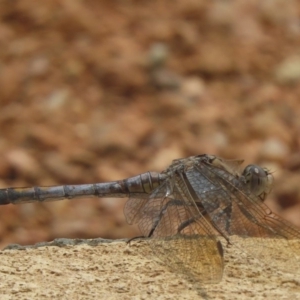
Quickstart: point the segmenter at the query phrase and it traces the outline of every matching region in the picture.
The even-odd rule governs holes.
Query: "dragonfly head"
[[[260,167],[256,165],[248,165],[244,170],[242,174],[245,180],[246,185],[251,193],[258,197],[263,201],[264,201],[266,197],[270,192],[272,187],[273,181],[273,177],[271,173],[266,169]]]

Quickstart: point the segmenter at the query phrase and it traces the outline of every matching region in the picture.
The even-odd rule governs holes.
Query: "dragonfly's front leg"
[[[230,243],[229,239],[227,235],[220,226],[216,225],[216,220],[212,220],[209,215],[200,202],[196,202],[196,204],[199,210],[199,214],[188,219],[182,222],[179,226],[177,232],[180,233],[187,227],[201,219],[204,218],[208,219],[209,222],[218,233],[225,238],[229,245]],[[231,207],[228,207],[223,210],[221,210],[216,214],[215,219],[223,219],[230,214],[231,214]],[[230,222],[229,221],[225,219],[226,224],[225,225],[226,229],[227,227],[229,229],[225,232],[229,232]]]

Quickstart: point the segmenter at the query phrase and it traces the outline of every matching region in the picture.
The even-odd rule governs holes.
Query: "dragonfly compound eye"
[[[266,196],[271,190],[272,185],[273,181],[273,177],[269,172],[269,171],[256,165],[248,165],[244,170],[242,175],[244,176],[246,185],[251,193],[252,193],[256,196],[260,197],[263,201]]]

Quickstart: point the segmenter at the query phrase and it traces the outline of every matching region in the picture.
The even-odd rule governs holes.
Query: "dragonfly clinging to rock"
[[[259,257],[268,253],[272,255],[277,251],[274,241],[285,244],[295,256],[295,269],[297,273],[300,254],[300,245],[293,242],[300,239],[300,230],[271,211],[264,202],[272,187],[273,181],[273,176],[267,169],[254,165],[249,165],[241,171],[242,160],[228,160],[212,155],[203,154],[186,158],[174,160],[168,168],[161,172],[148,172],[129,178],[112,182],[76,185],[66,185],[46,187],[16,188],[0,189],[0,205],[11,204],[19,204],[31,202],[42,202],[91,196],[106,197],[129,197],[123,210],[128,224],[137,223],[143,236],[147,239],[155,254],[176,271],[190,275],[197,280],[206,283],[215,283],[221,280],[224,268],[223,250],[224,246],[233,242],[235,235],[246,239],[253,236],[256,240],[248,243],[250,253]],[[263,246],[259,247],[259,241],[264,241]],[[259,250],[251,251],[252,247]]]

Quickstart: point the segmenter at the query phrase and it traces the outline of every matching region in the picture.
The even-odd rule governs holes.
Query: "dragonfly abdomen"
[[[0,189],[0,205],[25,203],[36,202],[42,202],[59,200],[64,199],[71,199],[81,197],[93,196],[114,198],[115,197],[127,197],[132,194],[148,194],[161,183],[165,176],[159,173],[153,172],[148,172],[122,180],[110,182],[78,185],[67,185],[44,187],[14,188]]]

